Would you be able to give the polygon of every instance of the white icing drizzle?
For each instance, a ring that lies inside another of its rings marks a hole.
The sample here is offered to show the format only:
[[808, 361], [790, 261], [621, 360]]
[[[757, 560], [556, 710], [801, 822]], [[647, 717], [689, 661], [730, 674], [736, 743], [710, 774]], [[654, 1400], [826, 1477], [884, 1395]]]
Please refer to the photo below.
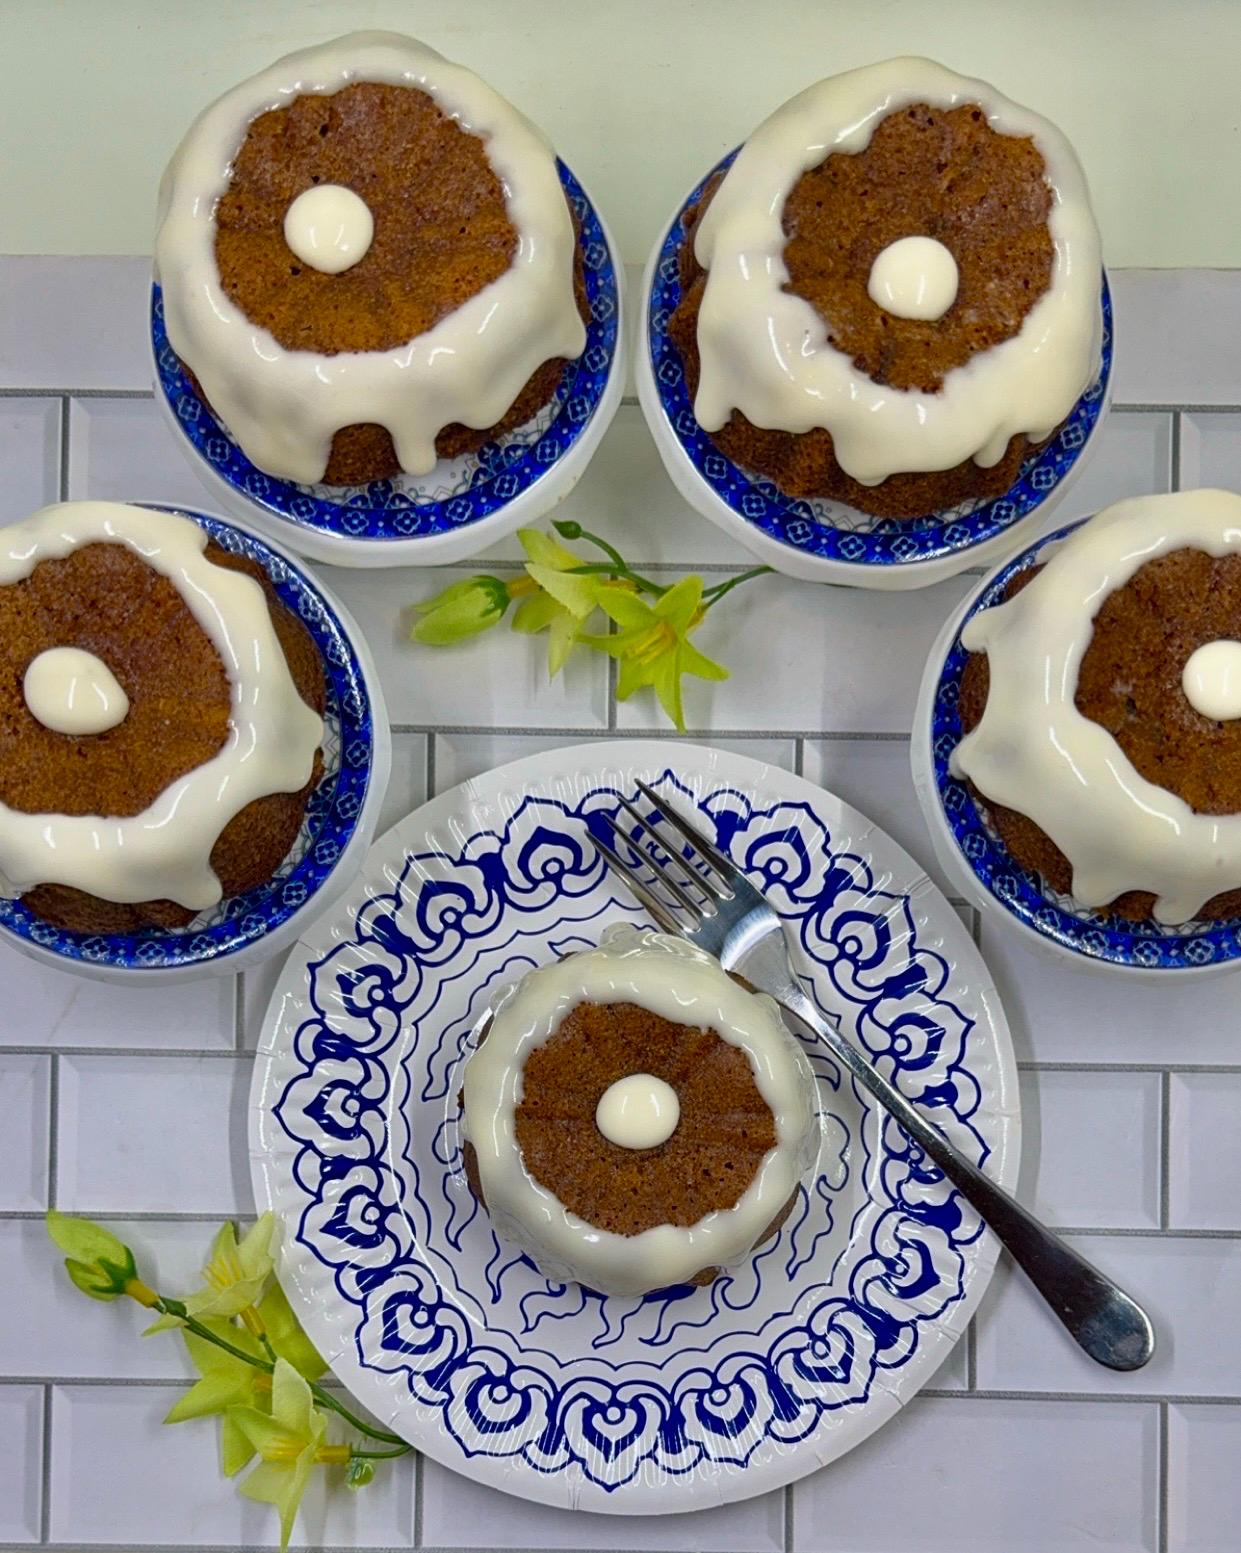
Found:
[[92, 735], [104, 732], [120, 724], [128, 714], [129, 702], [127, 695], [106, 663], [96, 655], [80, 648], [62, 646], [45, 650], [36, 656], [28, 666], [23, 679], [23, 693], [26, 704], [33, 717], [50, 730], [72, 736]]
[[[752, 134], [731, 166], [695, 233], [695, 255], [708, 274], [697, 328], [702, 367], [694, 414], [707, 431], [719, 430], [736, 409], [757, 426], [799, 433], [826, 427], [838, 462], [855, 480], [871, 486], [896, 473], [946, 470], [972, 458], [984, 468], [997, 464], [1014, 434], [1041, 441], [1064, 419], [1097, 374], [1101, 354], [1100, 245], [1083, 170], [1067, 141], [1045, 118], [1009, 100], [986, 82], [963, 77], [927, 59], [899, 58], [823, 80], [784, 104]], [[882, 119], [917, 101], [944, 108], [977, 103], [997, 133], [1031, 137], [1044, 159], [1052, 200], [1048, 226], [1055, 250], [1050, 286], [1027, 315], [1018, 334], [948, 373], [937, 393], [906, 391], [876, 384], [829, 342], [824, 324], [809, 301], [782, 289], [788, 282], [782, 216], [787, 197], [802, 174], [835, 153], [855, 154], [865, 149]]]
[[351, 189], [338, 184], [319, 184], [305, 190], [290, 203], [285, 215], [283, 228], [286, 245], [303, 263], [324, 273], [339, 274], [356, 265], [368, 252], [373, 238], [374, 224], [372, 213], [363, 199]]
[[1074, 705], [1080, 666], [1093, 634], [1093, 621], [1106, 599], [1149, 561], [1180, 549], [1195, 548], [1214, 556], [1241, 553], [1241, 496], [1216, 489], [1124, 500], [1102, 511], [1051, 552], [1042, 571], [1010, 601], [974, 615], [961, 634], [965, 648], [988, 656], [989, 692], [983, 717], [950, 757], [953, 775], [970, 779], [987, 799], [1028, 816], [1056, 843], [1072, 865], [1072, 895], [1087, 908], [1102, 907], [1129, 890], [1155, 894], [1154, 918], [1167, 925], [1187, 922], [1217, 893], [1241, 886], [1241, 815], [1198, 815], [1180, 798], [1140, 777], [1111, 733], [1083, 716]]
[[891, 315], [914, 320], [933, 321], [942, 317], [954, 303], [958, 292], [959, 270], [951, 250], [934, 238], [923, 236], [910, 236], [893, 241], [880, 251], [873, 262], [868, 280], [868, 293], [873, 301]]
[[[597, 950], [577, 953], [533, 971], [496, 1001], [489, 1035], [471, 1056], [464, 1071], [464, 1129], [476, 1152], [484, 1197], [497, 1231], [522, 1247], [550, 1279], [575, 1281], [609, 1294], [634, 1295], [687, 1280], [706, 1267], [734, 1265], [746, 1257], [807, 1172], [817, 1146], [813, 1078], [806, 1059], [769, 998], [750, 993], [733, 981], [715, 960], [681, 940], [620, 925], [608, 931]], [[522, 1069], [531, 1052], [548, 1040], [571, 1010], [584, 1001], [599, 1003], [630, 1001], [676, 1023], [710, 1028], [748, 1054], [758, 1091], [773, 1113], [777, 1142], [734, 1207], [710, 1213], [688, 1229], [661, 1224], [632, 1237], [601, 1230], [577, 1217], [527, 1172], [516, 1138], [514, 1114], [522, 1096]]]
[[1185, 665], [1182, 677], [1183, 690], [1192, 707], [1203, 716], [1215, 721], [1235, 720], [1241, 716], [1241, 641], [1220, 639], [1205, 644], [1192, 653]]
[[[196, 374], [206, 396], [253, 463], [273, 475], [309, 485], [323, 479], [334, 434], [346, 425], [377, 422], [390, 430], [402, 469], [424, 475], [436, 465], [435, 436], [451, 422], [484, 429], [503, 418], [534, 371], [551, 358], [580, 356], [586, 337], [573, 294], [574, 229], [550, 145], [528, 120], [474, 74], [411, 38], [385, 32], [360, 32], [287, 56], [227, 93], [198, 116], [176, 152], [161, 183], [155, 259], [171, 346]], [[391, 351], [321, 353], [285, 350], [268, 331], [252, 323], [224, 294], [214, 254], [216, 204], [228, 185], [233, 159], [253, 118], [307, 94], [329, 95], [356, 80], [405, 85], [425, 91], [462, 129], [485, 140], [488, 158], [504, 186], [508, 213], [519, 239], [509, 270], [425, 333]]]
[[186, 517], [111, 502], [87, 501], [56, 504], [0, 532], [0, 587], [19, 583], [43, 560], [63, 557], [89, 543], [122, 543], [172, 582], [219, 654], [230, 682], [231, 706], [228, 737], [219, 753], [166, 788], [146, 810], [130, 818], [23, 813], [0, 804], [0, 894], [17, 895], [39, 883], [59, 883], [119, 903], [168, 898], [194, 911], [210, 907], [221, 899], [221, 886], [209, 863], [210, 852], [225, 826], [250, 802], [274, 793], [297, 791], [309, 780], [323, 733], [322, 719], [300, 698], [275, 631], [264, 592], [253, 577], [215, 565], [204, 555], [207, 533]]
[[657, 1076], [642, 1072], [628, 1075], [612, 1084], [600, 1098], [596, 1111], [596, 1126], [602, 1135], [617, 1146], [635, 1150], [655, 1148], [667, 1141], [679, 1125], [680, 1103], [675, 1089]]

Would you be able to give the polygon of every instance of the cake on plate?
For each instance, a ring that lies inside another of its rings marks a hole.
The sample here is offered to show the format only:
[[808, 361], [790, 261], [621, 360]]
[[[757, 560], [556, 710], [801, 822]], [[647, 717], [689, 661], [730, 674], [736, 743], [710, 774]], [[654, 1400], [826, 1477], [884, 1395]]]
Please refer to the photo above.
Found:
[[296, 842], [322, 763], [325, 670], [307, 628], [281, 604], [262, 567], [219, 546], [187, 516], [115, 503], [83, 501], [51, 506], [0, 533], [0, 891], [59, 928], [95, 935], [186, 927], [200, 913], [271, 878]]
[[769, 998], [751, 992], [710, 958], [682, 940], [625, 927], [612, 930], [596, 950], [578, 952], [531, 972], [499, 999], [479, 1044], [466, 1063], [461, 1097], [464, 1159], [469, 1182], [500, 1234], [519, 1245], [548, 1277], [611, 1294], [638, 1295], [670, 1285], [709, 1282], [779, 1230], [816, 1152], [817, 1134], [814, 1082], [806, 1059]]
[[587, 310], [580, 247], [553, 150], [535, 127], [476, 75], [411, 38], [362, 31], [288, 56], [228, 92], [199, 116], [174, 154], [161, 185], [155, 260], [169, 342], [207, 403], [255, 467], [296, 484], [357, 485], [407, 472], [417, 476], [530, 422], [554, 397], [567, 363], [584, 351]]
[[912, 518], [999, 496], [1012, 486], [1026, 458], [1053, 435], [1100, 372], [1102, 337], [1100, 242], [1081, 165], [1060, 130], [990, 87], [923, 58], [899, 58], [823, 80], [784, 104], [749, 137], [725, 172], [711, 179], [685, 214], [679, 255], [680, 299], [668, 328], [683, 363], [696, 419], [727, 458], [795, 498], [836, 500], [875, 517]]
[[1197, 490], [1119, 501], [1037, 555], [1038, 564], [1015, 574], [1003, 603], [973, 615], [961, 634], [970, 655], [961, 678], [959, 701], [963, 737], [951, 757], [952, 775], [967, 781], [1012, 860], [1081, 908], [1169, 926], [1241, 915], [1241, 496], [1222, 490]]

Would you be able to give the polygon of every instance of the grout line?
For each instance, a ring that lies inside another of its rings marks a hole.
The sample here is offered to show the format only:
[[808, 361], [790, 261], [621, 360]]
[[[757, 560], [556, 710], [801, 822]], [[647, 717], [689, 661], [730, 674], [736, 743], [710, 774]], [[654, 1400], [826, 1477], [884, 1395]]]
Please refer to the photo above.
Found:
[[58, 1203], [59, 1147], [59, 1053], [52, 1053], [49, 1068], [49, 1094], [47, 1156], [48, 1165], [47, 1198], [49, 1208], [56, 1208]]
[[[669, 741], [726, 739], [730, 740], [783, 741], [800, 738], [810, 741], [833, 742], [854, 741], [908, 743], [911, 735], [898, 731], [851, 730], [822, 730], [789, 727], [745, 728], [715, 727], [690, 727], [683, 731], [661, 726], [631, 731], [622, 729], [625, 737], [646, 741], [663, 739]], [[602, 742], [609, 729], [602, 726], [532, 726], [528, 724], [501, 725], [402, 723], [390, 723], [391, 732], [398, 735], [419, 734], [437, 734], [493, 738], [498, 736], [552, 738], [574, 738]]]
[[235, 985], [233, 1014], [234, 1030], [233, 1048], [235, 1052], [244, 1051], [246, 1042], [245, 999], [244, 994], [245, 972], [237, 974]]
[[58, 500], [62, 502], [68, 500], [70, 437], [70, 399], [66, 396], [60, 400], [59, 427], [58, 492]]
[[1170, 1130], [1171, 1074], [1166, 1070], [1161, 1076], [1160, 1093], [1160, 1111], [1159, 1184], [1160, 1189], [1159, 1222], [1163, 1230], [1170, 1227]]
[[795, 1526], [794, 1521], [795, 1509], [794, 1484], [790, 1483], [786, 1485], [783, 1491], [783, 1543], [784, 1553], [793, 1553], [795, 1541]]
[[1172, 413], [1171, 420], [1170, 467], [1170, 488], [1173, 492], [1180, 490], [1181, 472], [1182, 411], [1178, 410]]
[[1156, 1517], [1156, 1547], [1159, 1553], [1167, 1553], [1169, 1533], [1168, 1517], [1169, 1487], [1168, 1461], [1169, 1455], [1169, 1411], [1167, 1401], [1162, 1401], [1158, 1409], [1158, 1451]]
[[42, 1453], [40, 1487], [41, 1497], [39, 1519], [39, 1541], [45, 1544], [49, 1541], [50, 1533], [51, 1503], [52, 1431], [53, 1386], [49, 1380], [43, 1383], [43, 1413], [41, 1423], [41, 1435]]
[[413, 1464], [414, 1474], [414, 1503], [412, 1544], [415, 1549], [420, 1549], [423, 1545], [424, 1456], [417, 1450]]
[[437, 759], [436, 744], [436, 736], [433, 732], [425, 735], [425, 779], [426, 795], [428, 799], [436, 795], [436, 763]]
[[804, 762], [806, 741], [804, 737], [798, 735], [794, 740], [794, 773], [800, 777], [804, 777]]
[[[210, 1212], [195, 1211], [123, 1210], [89, 1209], [90, 1215], [114, 1223], [206, 1223], [218, 1225], [222, 1219], [230, 1217], [247, 1218], [246, 1214], [239, 1215], [233, 1210]], [[31, 1222], [43, 1223], [46, 1216], [44, 1210], [1, 1210], [0, 1215], [0, 1224]]]
[[[618, 701], [617, 690], [619, 675], [619, 661], [609, 653], [606, 663], [607, 686], [606, 691], [606, 726], [609, 731], [616, 731], [618, 722]], [[615, 635], [617, 631], [617, 623], [609, 619], [607, 625], [608, 635]]]
[[971, 1321], [966, 1330], [966, 1391], [972, 1393], [977, 1391], [976, 1323]]
[[1234, 1063], [1164, 1064], [1130, 1062], [1085, 1062], [1042, 1060], [1019, 1060], [1017, 1066], [1020, 1071], [1034, 1071], [1083, 1073], [1227, 1074], [1241, 1073], [1241, 1064]]
[[30, 398], [37, 399], [60, 398], [76, 398], [154, 399], [154, 389], [98, 388], [79, 388], [66, 386], [49, 388], [0, 388], [0, 398]]
[[251, 1061], [256, 1053], [249, 1051], [238, 1052], [233, 1046], [209, 1048], [177, 1047], [135, 1047], [95, 1045], [89, 1046], [42, 1046], [26, 1044], [0, 1045], [0, 1054], [45, 1055], [64, 1057], [150, 1057], [160, 1059], [186, 1058], [205, 1059], [235, 1059], [240, 1057]]

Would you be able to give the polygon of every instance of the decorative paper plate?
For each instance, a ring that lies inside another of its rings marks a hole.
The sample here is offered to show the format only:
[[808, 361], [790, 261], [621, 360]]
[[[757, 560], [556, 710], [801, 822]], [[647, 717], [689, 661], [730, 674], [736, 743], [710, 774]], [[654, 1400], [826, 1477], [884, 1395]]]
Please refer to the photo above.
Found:
[[962, 737], [959, 703], [960, 681], [968, 656], [960, 638], [966, 622], [979, 611], [1000, 603], [1010, 579], [1037, 565], [1044, 551], [1080, 528], [1083, 519], [1046, 536], [984, 579], [947, 622], [930, 654], [920, 690], [910, 747], [914, 782], [938, 861], [964, 895], [1008, 930], [1017, 930], [1034, 949], [1072, 960], [1075, 964], [1133, 978], [1199, 978], [1241, 970], [1241, 919], [1233, 918], [1173, 926], [1129, 921], [1102, 911], [1091, 911], [1049, 889], [1039, 877], [1018, 866], [978, 805], [968, 785], [953, 778], [949, 758]]
[[471, 455], [441, 462], [425, 477], [400, 476], [358, 487], [302, 486], [270, 476], [255, 467], [202, 400], [166, 338], [160, 286], [152, 286], [150, 324], [157, 401], [195, 472], [218, 501], [271, 537], [316, 560], [347, 566], [378, 567], [402, 564], [441, 565], [468, 559], [522, 524], [532, 524], [568, 495], [582, 474], [619, 405], [624, 384], [623, 268], [614, 244], [592, 202], [565, 164], [558, 162], [561, 181], [578, 225], [589, 313], [585, 351], [567, 369], [554, 399], [532, 422]]
[[381, 838], [351, 895], [298, 944], [271, 1001], [255, 1071], [250, 1136], [256, 1198], [285, 1223], [282, 1281], [315, 1342], [359, 1401], [427, 1454], [481, 1482], [558, 1506], [637, 1514], [685, 1510], [766, 1492], [840, 1456], [890, 1417], [937, 1371], [968, 1322], [993, 1270], [997, 1244], [916, 1147], [848, 1083], [823, 1049], [807, 1042], [818, 1085], [823, 1145], [785, 1228], [747, 1264], [703, 1288], [679, 1287], [624, 1300], [548, 1282], [494, 1232], [464, 1181], [456, 1116], [461, 1065], [496, 988], [556, 954], [594, 943], [607, 923], [645, 918], [589, 845], [642, 776], [699, 818], [764, 890], [788, 924], [808, 988], [912, 1098], [921, 1101], [968, 1154], [1010, 1187], [1018, 1171], [1019, 1119], [1014, 1064], [1003, 1012], [978, 953], [956, 913], [912, 859], [854, 810], [804, 780], [748, 758], [664, 741], [613, 741], [531, 756], [437, 797]]
[[336, 597], [287, 553], [236, 523], [180, 507], [139, 503], [190, 518], [224, 549], [255, 561], [264, 569], [282, 603], [306, 626], [322, 658], [326, 692], [323, 775], [309, 801], [298, 839], [272, 879], [241, 895], [227, 898], [180, 930], [151, 928], [130, 934], [83, 934], [55, 927], [16, 900], [0, 899], [0, 937], [33, 959], [95, 979], [134, 985], [193, 979], [207, 975], [231, 975], [287, 949], [311, 920], [337, 899], [362, 864], [373, 839], [389, 776], [391, 748], [389, 725], [376, 670], [363, 634]]
[[1102, 280], [1102, 357], [1099, 375], [1049, 442], [1030, 456], [1012, 487], [1001, 496], [906, 520], [876, 518], [836, 501], [793, 499], [764, 477], [739, 466], [724, 455], [695, 419], [679, 353], [667, 330], [681, 294], [678, 265], [684, 215], [716, 175], [727, 170], [737, 153], [733, 151], [716, 165], [687, 196], [652, 251], [642, 283], [640, 340], [635, 359], [635, 379], [643, 411], [670, 477], [690, 505], [774, 568], [796, 578], [886, 590], [924, 587], [1011, 550], [1026, 527], [1064, 497], [1106, 409], [1110, 393], [1112, 353], [1112, 308], [1106, 273]]

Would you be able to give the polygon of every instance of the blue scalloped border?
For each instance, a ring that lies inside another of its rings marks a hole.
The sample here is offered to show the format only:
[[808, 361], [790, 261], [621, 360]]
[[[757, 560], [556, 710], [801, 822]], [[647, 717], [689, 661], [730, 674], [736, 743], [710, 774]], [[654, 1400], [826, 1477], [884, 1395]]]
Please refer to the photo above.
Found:
[[264, 568], [280, 599], [309, 629], [324, 665], [328, 717], [339, 722], [341, 753], [339, 774], [326, 776], [312, 796], [306, 812], [313, 833], [304, 854], [289, 872], [224, 903], [222, 918], [204, 927], [173, 931], [153, 929], [130, 935], [85, 935], [58, 929], [25, 908], [19, 900], [0, 900], [0, 928], [67, 960], [137, 970], [180, 968], [219, 960], [268, 934], [294, 914], [324, 884], [356, 829], [370, 780], [374, 751], [373, 711], [360, 664], [341, 621], [310, 576], [297, 570], [263, 541], [216, 518], [181, 508], [158, 508], [190, 518], [224, 549], [254, 560]]
[[1205, 925], [1191, 932], [1177, 932], [1150, 922], [1134, 923], [1103, 913], [1074, 913], [1066, 910], [1035, 875], [1019, 867], [990, 829], [966, 784], [954, 779], [948, 763], [963, 734], [958, 702], [961, 676], [969, 656], [960, 639], [967, 621], [980, 611], [1000, 603], [1009, 580], [1035, 566], [1045, 546], [1065, 538], [1089, 519], [1082, 519], [1040, 539], [1001, 569], [963, 616], [944, 661], [934, 693], [930, 734], [935, 788], [945, 818], [961, 856], [986, 891], [1022, 924], [1068, 949], [1093, 959], [1129, 968], [1185, 970], [1241, 959], [1241, 918]]
[[770, 481], [748, 473], [725, 456], [694, 418], [679, 353], [666, 331], [681, 294], [677, 265], [685, 211], [700, 198], [709, 180], [730, 166], [739, 147], [723, 158], [698, 184], [677, 213], [665, 237], [655, 269], [647, 314], [648, 340], [654, 378], [664, 414], [696, 472], [739, 518], [789, 547], [809, 555], [853, 565], [887, 566], [913, 564], [958, 554], [1006, 532], [1046, 501], [1076, 463], [1101, 413], [1112, 366], [1112, 305], [1106, 273], [1102, 279], [1103, 346], [1099, 376], [1049, 443], [1026, 463], [1010, 490], [964, 516], [933, 514], [908, 520], [878, 519], [865, 531], [826, 524], [815, 513], [810, 503], [786, 495]]
[[167, 339], [160, 286], [152, 286], [150, 325], [159, 386], [184, 434], [190, 451], [233, 488], [239, 498], [292, 525], [355, 540], [394, 541], [454, 533], [496, 513], [545, 475], [574, 445], [600, 406], [619, 344], [620, 295], [610, 249], [598, 214], [569, 169], [557, 161], [561, 182], [578, 222], [590, 316], [584, 353], [567, 367], [557, 394], [558, 408], [550, 424], [534, 442], [488, 442], [475, 454], [468, 487], [446, 498], [421, 500], [408, 494], [391, 480], [377, 481], [363, 488], [349, 488], [342, 500], [324, 496], [325, 487], [305, 487], [282, 481], [257, 469], [229, 436], [195, 391]]

